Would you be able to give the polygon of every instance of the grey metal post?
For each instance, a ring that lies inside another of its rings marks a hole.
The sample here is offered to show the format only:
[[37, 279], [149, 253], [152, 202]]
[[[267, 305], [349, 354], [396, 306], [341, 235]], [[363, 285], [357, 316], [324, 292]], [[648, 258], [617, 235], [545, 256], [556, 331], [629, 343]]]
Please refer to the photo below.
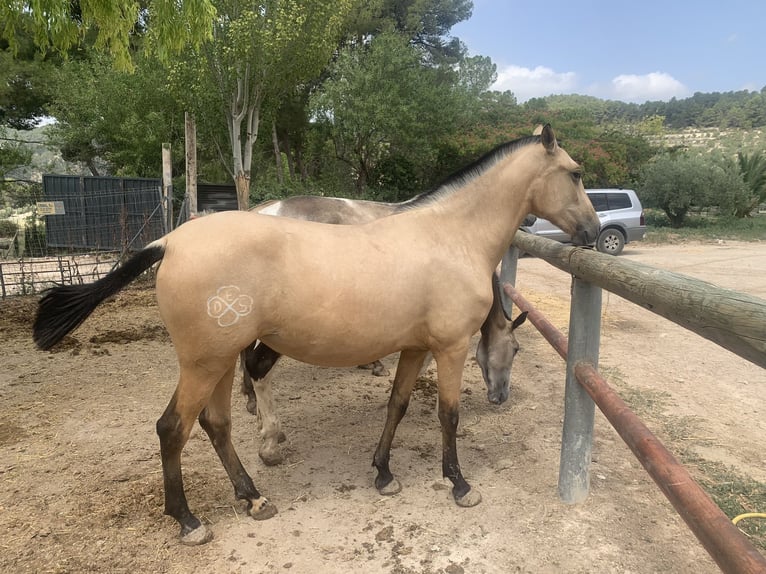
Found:
[[[501, 264], [500, 279], [500, 284], [509, 283], [515, 287], [518, 264], [518, 260], [520, 252], [517, 247], [511, 245], [503, 257]], [[507, 315], [511, 318], [512, 312], [513, 302], [501, 287], [501, 303]]]
[[588, 495], [590, 482], [589, 469], [591, 459], [594, 413], [594, 402], [576, 379], [574, 369], [578, 362], [587, 361], [597, 368], [599, 351], [602, 292], [601, 288], [573, 277], [568, 343], [568, 350], [565, 393], [565, 410], [563, 427], [558, 489], [561, 500], [568, 504], [582, 502]]

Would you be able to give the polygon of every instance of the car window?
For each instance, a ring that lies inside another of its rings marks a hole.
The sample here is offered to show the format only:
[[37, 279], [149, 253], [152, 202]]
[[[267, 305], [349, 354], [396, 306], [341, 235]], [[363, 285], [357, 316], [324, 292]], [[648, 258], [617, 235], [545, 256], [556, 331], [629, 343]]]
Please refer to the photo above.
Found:
[[620, 209], [631, 208], [632, 204], [630, 199], [628, 195], [624, 193], [608, 193], [610, 194], [605, 194], [608, 205], [608, 209], [612, 210], [616, 209]]
[[607, 198], [605, 193], [589, 193], [588, 196], [593, 206], [596, 211], [605, 211], [609, 209]]

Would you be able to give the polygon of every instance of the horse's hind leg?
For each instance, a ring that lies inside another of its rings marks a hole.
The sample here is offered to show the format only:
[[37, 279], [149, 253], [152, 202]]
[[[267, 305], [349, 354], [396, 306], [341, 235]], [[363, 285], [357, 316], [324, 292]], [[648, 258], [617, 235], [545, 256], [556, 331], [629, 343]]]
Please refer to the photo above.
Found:
[[231, 395], [234, 373], [234, 365], [230, 370], [220, 379], [207, 405], [199, 415], [199, 422], [208, 435], [234, 487], [236, 498], [247, 502], [249, 515], [258, 520], [268, 519], [276, 514], [276, 508], [264, 497], [257, 490], [251, 478], [243, 466], [234, 448], [231, 438]]
[[205, 372], [198, 368], [186, 368], [182, 366], [178, 385], [171, 400], [157, 423], [156, 428], [160, 441], [165, 497], [165, 513], [177, 520], [181, 527], [181, 540], [184, 544], [195, 545], [205, 543], [212, 539], [212, 533], [189, 510], [184, 490], [180, 459], [183, 448], [187, 441], [195, 420], [208, 401], [220, 377]]
[[281, 355], [266, 347], [272, 354], [273, 362], [271, 362], [268, 369], [258, 373], [259, 377], [254, 375], [254, 387], [257, 400], [258, 417], [261, 425], [261, 445], [259, 449], [259, 455], [264, 464], [269, 466], [278, 465], [284, 460], [279, 448], [278, 444], [286, 439], [280, 428], [280, 421], [276, 411], [276, 404], [274, 399], [272, 381], [274, 372], [272, 368], [278, 361]]
[[401, 351], [399, 361], [396, 372], [392, 391], [388, 403], [386, 423], [373, 458], [373, 466], [377, 469], [378, 474], [375, 480], [375, 486], [382, 495], [392, 495], [397, 493], [402, 489], [399, 481], [394, 478], [389, 468], [390, 450], [397, 427], [406, 412], [414, 385], [426, 355], [426, 351]]

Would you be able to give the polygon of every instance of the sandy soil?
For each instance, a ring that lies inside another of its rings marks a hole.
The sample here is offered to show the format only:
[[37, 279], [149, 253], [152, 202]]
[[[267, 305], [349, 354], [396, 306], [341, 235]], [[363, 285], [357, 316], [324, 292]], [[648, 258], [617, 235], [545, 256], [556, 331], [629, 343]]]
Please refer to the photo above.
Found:
[[[174, 353], [159, 319], [151, 286], [130, 288], [109, 302], [52, 353], [34, 350], [29, 332], [36, 305], [35, 298], [13, 298], [0, 302], [0, 572], [216, 572], [459, 573], [555, 572], [588, 573], [718, 572], [716, 567], [605, 420], [597, 412], [591, 494], [584, 504], [566, 507], [556, 496], [565, 366], [538, 333], [528, 324], [517, 331], [523, 350], [516, 360], [511, 400], [500, 407], [487, 403], [479, 369], [473, 360], [466, 365], [458, 447], [465, 476], [483, 495], [483, 503], [469, 510], [456, 507], [449, 494], [449, 483], [440, 477], [440, 432], [435, 410], [434, 370], [421, 380], [393, 447], [392, 468], [405, 489], [395, 497], [380, 498], [373, 486], [372, 454], [383, 424], [390, 381], [356, 369], [320, 369], [286, 360], [281, 366], [276, 394], [287, 437], [284, 466], [267, 468], [258, 460], [256, 423], [238, 394], [233, 401], [235, 445], [260, 490], [276, 504], [280, 514], [265, 522], [253, 522], [234, 499], [231, 487], [203, 431], [196, 429], [183, 457], [190, 508], [213, 529], [216, 538], [205, 547], [189, 548], [178, 544], [176, 522], [162, 514], [162, 475], [154, 425], [173, 392], [177, 372]], [[766, 480], [766, 399], [764, 370], [618, 297], [604, 293], [601, 370], [621, 393], [651, 397], [655, 415], [693, 428], [683, 443], [709, 460], [719, 460], [758, 480]], [[677, 271], [766, 298], [766, 249], [763, 244], [727, 243], [707, 245], [653, 246], [631, 243], [621, 257]], [[569, 276], [528, 256], [520, 261], [518, 287], [561, 329], [567, 324]], [[393, 372], [395, 356], [384, 361]]]

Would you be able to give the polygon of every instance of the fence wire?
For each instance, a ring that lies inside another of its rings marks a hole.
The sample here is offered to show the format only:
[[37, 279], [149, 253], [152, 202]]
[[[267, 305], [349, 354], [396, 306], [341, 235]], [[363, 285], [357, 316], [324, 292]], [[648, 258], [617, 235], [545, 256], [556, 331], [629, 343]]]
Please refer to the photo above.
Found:
[[6, 225], [0, 227], [0, 243], [0, 297], [37, 293], [57, 284], [80, 284], [95, 281], [110, 271], [130, 251], [142, 248], [165, 233], [165, 211], [160, 189], [155, 186], [128, 189], [117, 178], [82, 184], [83, 178], [74, 178], [80, 180], [79, 188], [73, 184], [68, 188], [60, 186], [47, 189], [45, 199], [50, 202], [57, 201], [59, 211], [62, 206], [64, 213], [42, 216], [35, 212], [5, 220]]

